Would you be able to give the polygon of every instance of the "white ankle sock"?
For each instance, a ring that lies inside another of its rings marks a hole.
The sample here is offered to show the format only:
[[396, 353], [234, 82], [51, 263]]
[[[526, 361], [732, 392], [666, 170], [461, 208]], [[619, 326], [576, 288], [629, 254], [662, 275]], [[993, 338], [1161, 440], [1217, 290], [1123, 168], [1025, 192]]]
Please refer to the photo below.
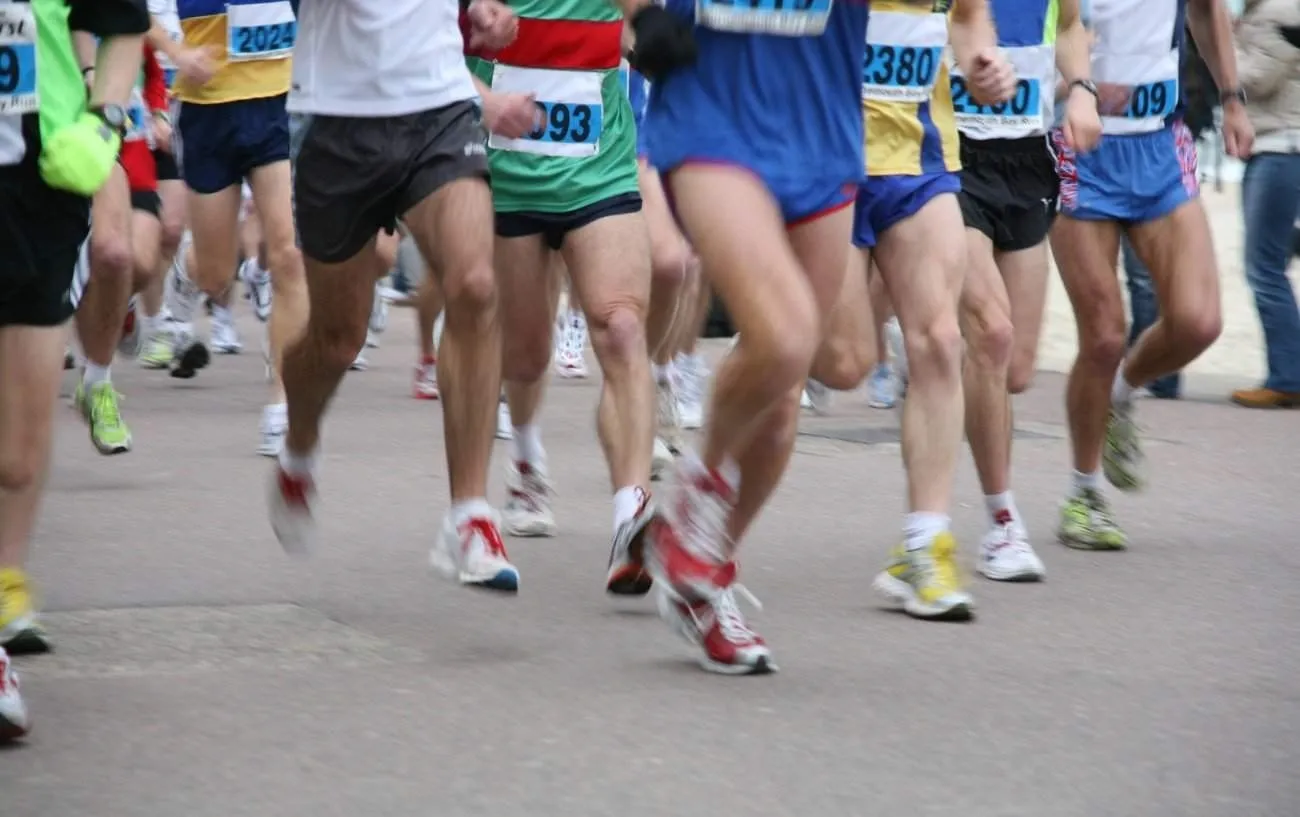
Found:
[[998, 494], [985, 496], [986, 508], [993, 525], [1000, 525], [999, 518], [1003, 513], [1009, 514], [1011, 522], [1018, 524], [1020, 519], [1011, 490]]
[[1122, 363], [1113, 382], [1111, 397], [1113, 405], [1124, 405], [1130, 403], [1137, 387], [1128, 383], [1124, 376]]
[[627, 486], [616, 491], [613, 497], [614, 517], [614, 531], [617, 532], [623, 523], [633, 518], [640, 506], [642, 499], [645, 495], [645, 491], [640, 486]]
[[925, 548], [938, 536], [949, 529], [951, 519], [948, 515], [931, 512], [912, 512], [906, 515], [903, 528], [906, 549], [910, 551]]
[[83, 371], [83, 376], [82, 381], [85, 387], [89, 387], [101, 383], [111, 383], [111, 366], [102, 366], [86, 361]]
[[453, 501], [449, 509], [449, 516], [453, 524], [458, 526], [472, 519], [481, 518], [491, 518], [493, 512], [490, 504], [485, 497], [480, 497]]
[[279, 463], [284, 472], [292, 476], [305, 477], [312, 477], [316, 471], [317, 452], [313, 451], [306, 454], [295, 454], [286, 447], [281, 450], [279, 457]]
[[511, 445], [513, 459], [517, 462], [524, 462], [535, 465], [543, 463], [546, 457], [545, 451], [542, 444], [539, 424], [531, 423], [526, 425], [513, 427], [513, 437]]
[[1072, 473], [1071, 483], [1072, 495], [1077, 496], [1088, 490], [1097, 490], [1099, 483], [1099, 476], [1096, 472], [1090, 473], [1086, 473], [1075, 470]]

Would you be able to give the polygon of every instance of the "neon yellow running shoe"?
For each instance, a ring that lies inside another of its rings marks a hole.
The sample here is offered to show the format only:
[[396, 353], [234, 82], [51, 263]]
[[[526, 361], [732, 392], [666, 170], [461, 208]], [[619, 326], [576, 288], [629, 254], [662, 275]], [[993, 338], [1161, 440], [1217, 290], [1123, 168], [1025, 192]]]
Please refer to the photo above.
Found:
[[175, 349], [169, 332], [158, 331], [148, 339], [143, 352], [139, 358], [140, 366], [147, 369], [158, 370], [167, 369], [171, 364], [175, 356]]
[[873, 586], [885, 596], [902, 607], [911, 616], [923, 619], [955, 621], [964, 621], [973, 618], [973, 600], [964, 590], [955, 557], [957, 546], [952, 534], [946, 531], [936, 536], [926, 547], [909, 551], [901, 543], [891, 551], [889, 565], [874, 579]]
[[1067, 498], [1061, 507], [1061, 518], [1058, 530], [1058, 541], [1069, 547], [1085, 550], [1123, 550], [1128, 546], [1127, 537], [1117, 524], [1109, 505], [1102, 494], [1095, 489], [1085, 489]]
[[74, 395], [74, 403], [87, 423], [92, 443], [102, 455], [111, 455], [128, 452], [131, 448], [132, 440], [130, 431], [121, 418], [118, 395], [110, 381], [92, 384], [87, 390], [84, 383], [78, 385]]
[[33, 598], [26, 575], [19, 568], [0, 568], [0, 646], [12, 654], [30, 654], [47, 652], [51, 648], [48, 639], [38, 622]]

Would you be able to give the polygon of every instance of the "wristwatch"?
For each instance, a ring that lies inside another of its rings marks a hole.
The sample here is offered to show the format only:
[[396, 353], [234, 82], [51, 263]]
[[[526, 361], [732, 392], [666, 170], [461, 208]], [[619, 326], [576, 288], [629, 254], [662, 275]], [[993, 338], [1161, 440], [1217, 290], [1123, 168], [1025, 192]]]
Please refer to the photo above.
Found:
[[1220, 92], [1219, 99], [1221, 105], [1225, 105], [1229, 102], [1234, 100], [1240, 103], [1244, 106], [1247, 101], [1247, 96], [1245, 90], [1239, 86], [1235, 88], [1227, 89]]
[[1092, 95], [1096, 99], [1099, 95], [1098, 88], [1094, 82], [1090, 79], [1077, 79], [1069, 83], [1069, 91], [1077, 87], [1081, 88]]
[[97, 117], [107, 126], [120, 135], [124, 135], [127, 131], [128, 117], [126, 111], [122, 106], [114, 104], [106, 104], [91, 108], [89, 112]]
[[168, 125], [172, 124], [172, 120], [169, 112], [165, 110], [156, 110], [152, 112], [154, 118]]

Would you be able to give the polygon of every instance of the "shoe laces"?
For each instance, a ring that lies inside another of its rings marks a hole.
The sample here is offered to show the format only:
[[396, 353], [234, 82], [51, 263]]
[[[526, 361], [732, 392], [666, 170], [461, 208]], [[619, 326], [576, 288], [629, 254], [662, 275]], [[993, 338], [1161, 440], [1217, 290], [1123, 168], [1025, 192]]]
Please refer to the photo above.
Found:
[[921, 550], [910, 552], [909, 556], [920, 585], [947, 589], [959, 586], [959, 578], [955, 562], [950, 558], [945, 558], [935, 553], [932, 545]]
[[122, 425], [120, 410], [120, 402], [124, 402], [125, 398], [109, 385], [95, 387], [90, 396], [91, 413], [92, 421], [97, 425], [102, 425], [110, 427], [118, 427]]
[[[724, 637], [732, 643], [742, 643], [754, 640], [756, 634], [749, 628], [737, 601], [738, 594], [758, 610], [763, 609], [760, 601], [742, 584], [736, 582], [720, 592], [709, 604], [714, 620]], [[702, 622], [696, 617], [696, 625], [703, 630]]]
[[477, 516], [461, 523], [460, 530], [462, 541], [462, 546], [467, 556], [476, 538], [480, 541], [486, 554], [495, 558], [506, 560], [507, 556], [504, 543], [496, 526], [491, 520]]
[[1082, 491], [1079, 499], [1087, 510], [1092, 521], [1106, 527], [1115, 527], [1114, 518], [1109, 505], [1102, 493], [1095, 488], [1089, 488]]
[[516, 465], [519, 476], [519, 485], [510, 489], [511, 498], [518, 501], [527, 510], [534, 513], [543, 511], [545, 500], [554, 495], [554, 487], [548, 476], [544, 473], [526, 463], [520, 463]]

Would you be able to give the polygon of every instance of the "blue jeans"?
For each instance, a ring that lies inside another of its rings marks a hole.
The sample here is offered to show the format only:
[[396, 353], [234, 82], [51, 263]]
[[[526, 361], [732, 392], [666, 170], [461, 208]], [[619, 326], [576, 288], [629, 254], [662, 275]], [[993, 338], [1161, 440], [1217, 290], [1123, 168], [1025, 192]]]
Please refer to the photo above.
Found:
[[1242, 193], [1245, 228], [1245, 269], [1248, 283], [1252, 289], [1265, 341], [1268, 373], [1264, 386], [1278, 391], [1300, 393], [1300, 311], [1287, 272], [1292, 255], [1292, 243], [1296, 220], [1300, 212], [1300, 154], [1263, 153], [1251, 158], [1245, 170]]
[[[1131, 319], [1128, 343], [1130, 347], [1145, 330], [1157, 320], [1158, 306], [1149, 271], [1138, 257], [1126, 236], [1121, 236], [1121, 247], [1123, 264], [1130, 301]], [[1181, 375], [1173, 372], [1146, 385], [1151, 395], [1162, 398], [1178, 398], [1181, 390]]]

